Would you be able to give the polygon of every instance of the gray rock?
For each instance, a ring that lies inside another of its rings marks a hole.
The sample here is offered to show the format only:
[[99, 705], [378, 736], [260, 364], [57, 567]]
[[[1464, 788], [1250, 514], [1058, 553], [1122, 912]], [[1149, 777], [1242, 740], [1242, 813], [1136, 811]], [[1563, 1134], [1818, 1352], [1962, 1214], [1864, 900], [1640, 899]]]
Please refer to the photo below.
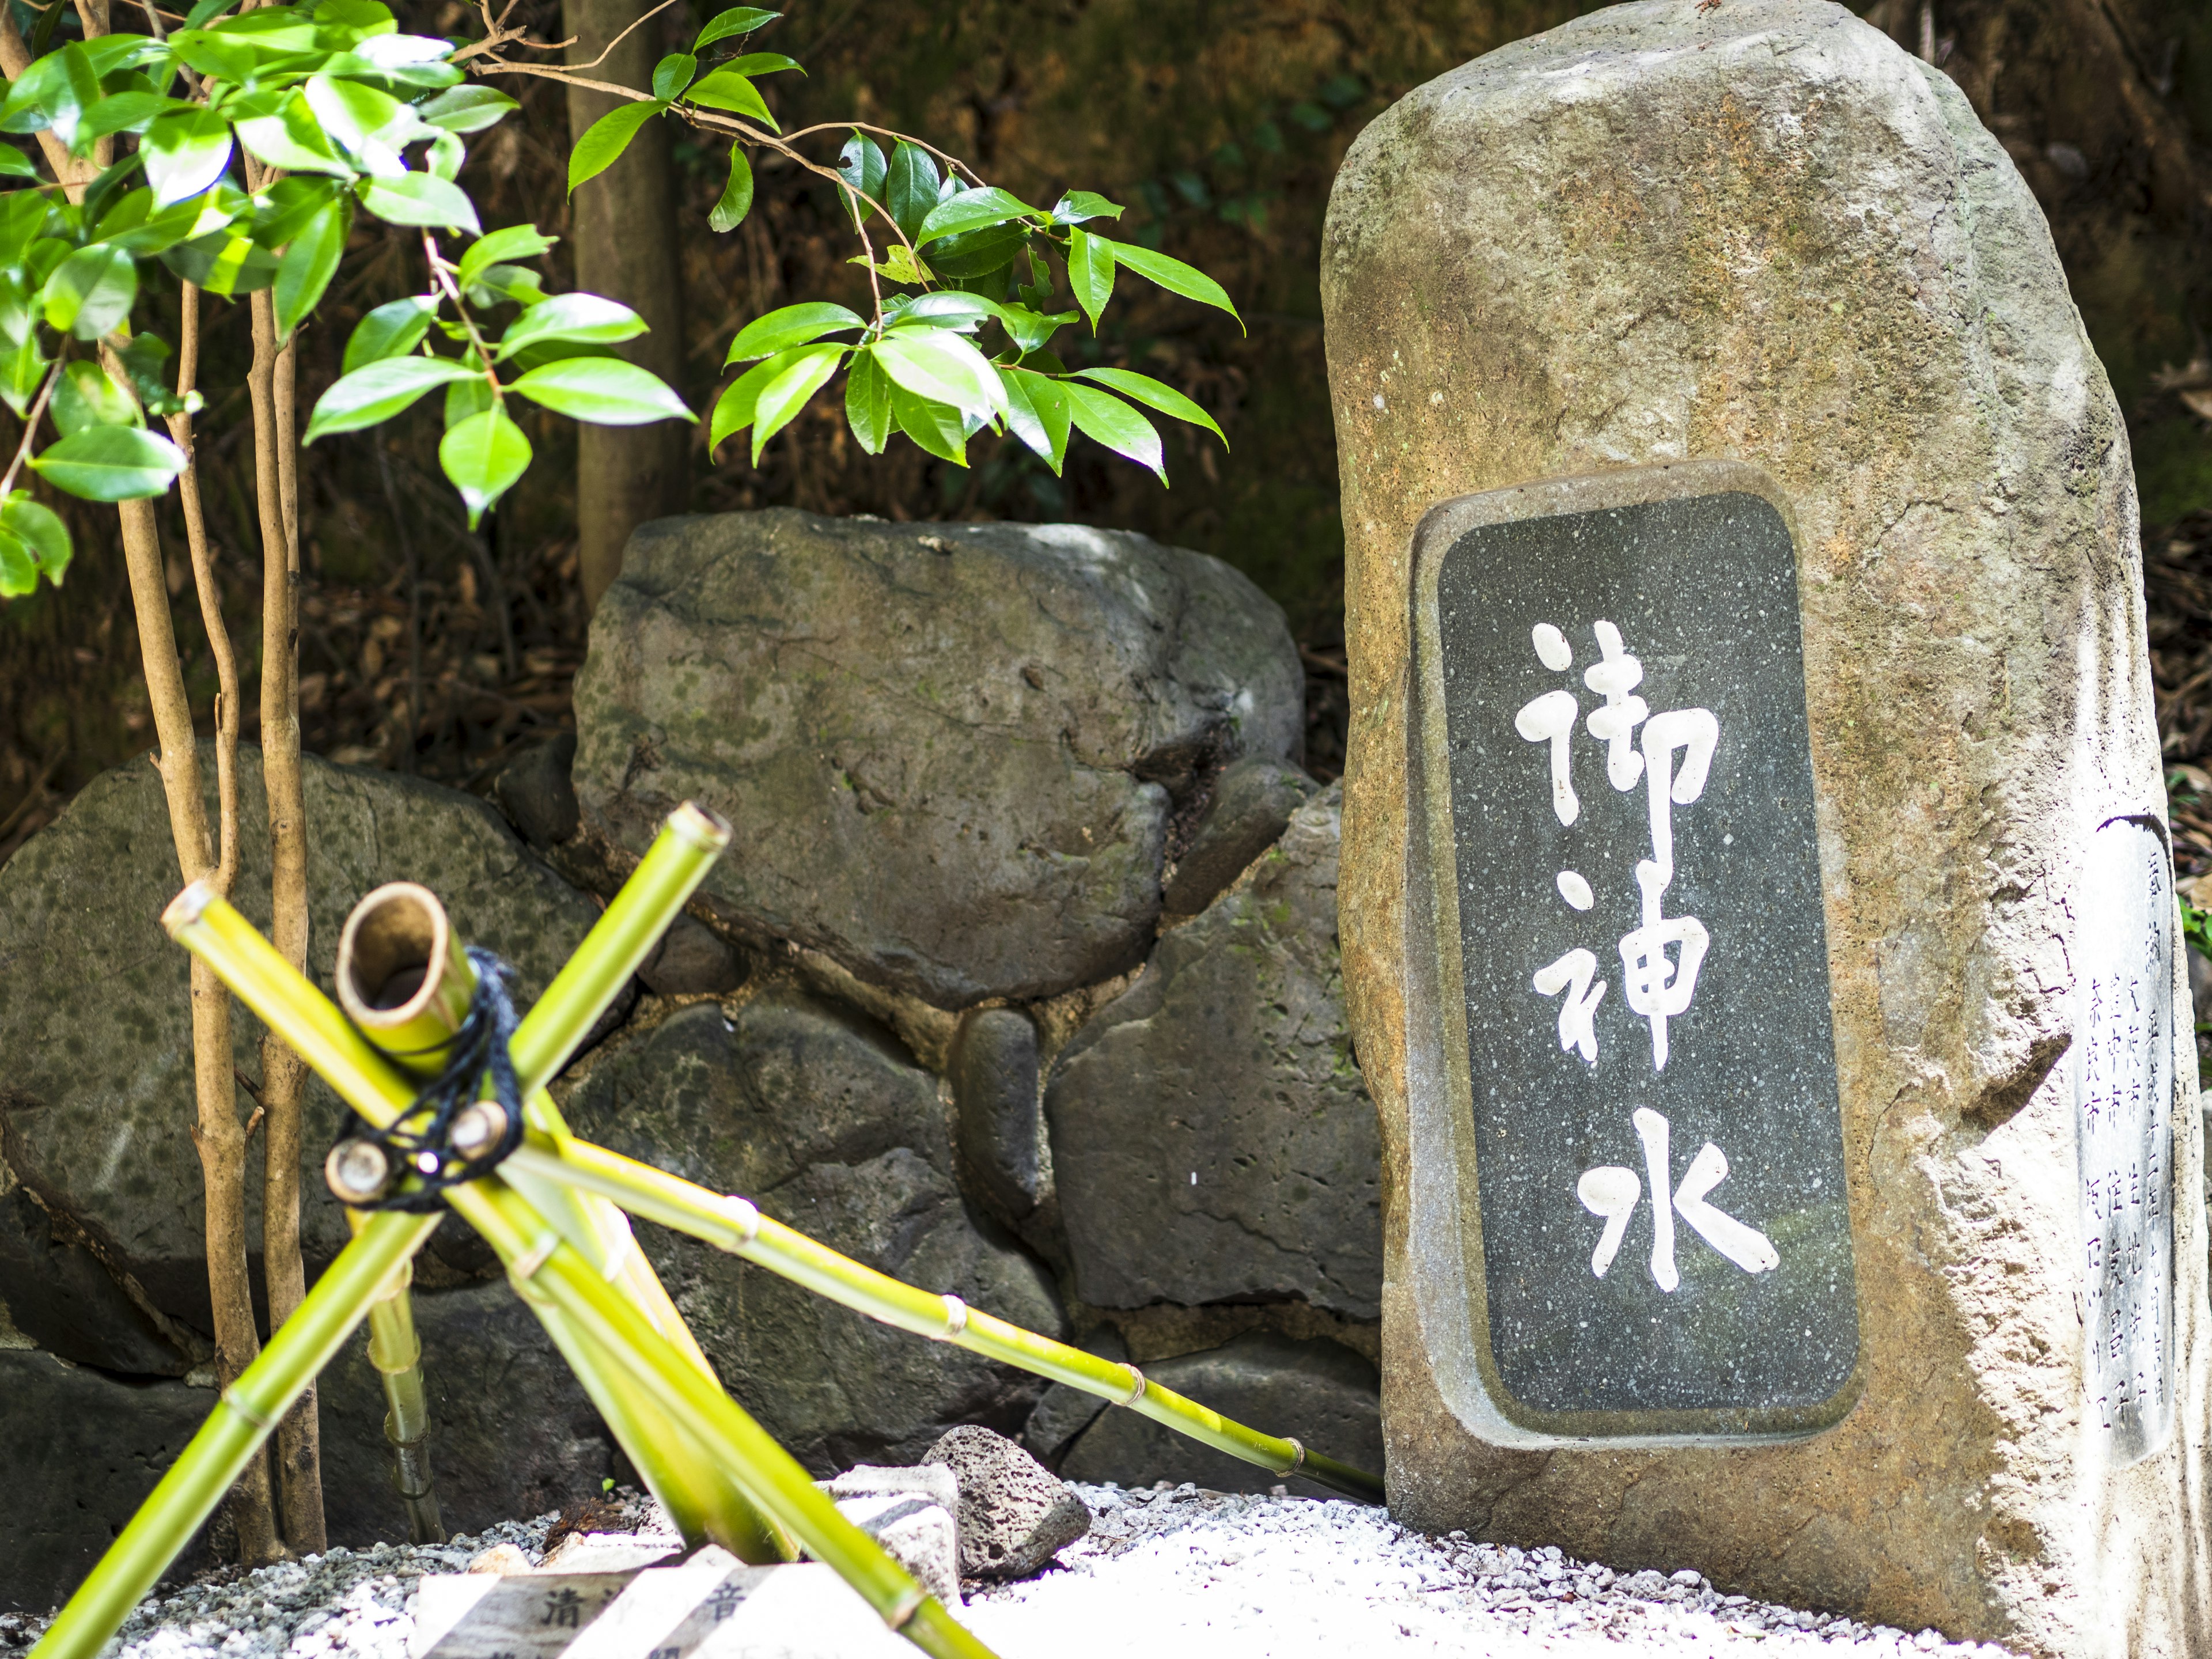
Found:
[[1377, 1316], [1381, 1286], [1380, 1152], [1373, 1110], [1352, 1057], [1341, 998], [1335, 924], [1340, 793], [1334, 787], [1302, 808], [1249, 883], [1164, 938], [1141, 979], [1079, 1032], [1055, 1067], [1046, 1097], [1054, 1177], [1079, 1295], [1097, 1307], [1297, 1297], [1359, 1319]]
[[192, 1368], [193, 1358], [167, 1336], [82, 1243], [57, 1225], [25, 1188], [18, 1187], [0, 1198], [0, 1282], [7, 1287], [1, 1302], [15, 1328], [46, 1350], [65, 1359], [126, 1375], [181, 1377]]
[[[1146, 1376], [1243, 1425], [1272, 1435], [1296, 1438], [1310, 1449], [1379, 1474], [1383, 1466], [1378, 1380], [1376, 1369], [1359, 1355], [1326, 1339], [1299, 1340], [1257, 1332], [1217, 1348], [1147, 1364]], [[1066, 1480], [1143, 1486], [1164, 1480], [1227, 1492], [1264, 1492], [1278, 1484], [1315, 1496], [1336, 1495], [1303, 1479], [1291, 1480], [1228, 1455], [1127, 1410], [1114, 1409], [1103, 1413], [1069, 1448], [1059, 1467]]]
[[961, 1571], [971, 1578], [1008, 1579], [1025, 1577], [1042, 1569], [1059, 1551], [1089, 1532], [1091, 1516], [1080, 1498], [1015, 1442], [978, 1425], [962, 1425], [945, 1433], [924, 1457], [924, 1465], [942, 1465], [957, 1481]]
[[963, 1548], [960, 1490], [951, 1471], [935, 1468], [888, 1468], [860, 1464], [823, 1484], [842, 1514], [883, 1547], [930, 1594], [948, 1607], [959, 1607]]
[[[1072, 1442], [1106, 1409], [1109, 1402], [1100, 1395], [1056, 1382], [1045, 1391], [1024, 1426], [1021, 1443], [1031, 1454], [1048, 1465], [1055, 1466]], [[1118, 1364], [1128, 1360], [1127, 1346], [1118, 1333], [1109, 1327], [1103, 1329], [1079, 1345], [1086, 1351]]]
[[[617, 1474], [619, 1453], [611, 1437], [536, 1317], [502, 1282], [412, 1295], [431, 1422], [430, 1461], [444, 1524], [449, 1534], [474, 1534], [499, 1521], [544, 1513], [599, 1493], [603, 1480]], [[351, 1546], [406, 1536], [405, 1514], [392, 1486], [391, 1462], [383, 1431], [386, 1407], [380, 1378], [368, 1361], [366, 1328], [355, 1334], [321, 1377], [319, 1388], [326, 1518], [331, 1541]], [[196, 1395], [211, 1407], [213, 1395]]]
[[[991, 1224], [969, 1213], [951, 1179], [951, 1133], [935, 1083], [880, 1029], [790, 990], [767, 990], [726, 1015], [716, 1004], [696, 1004], [604, 1055], [563, 1104], [578, 1133], [721, 1192], [742, 1192], [769, 1214], [874, 1267], [933, 1291], [951, 1292], [1027, 1328], [1057, 1334], [1065, 1321], [1046, 1273]], [[645, 1232], [645, 1247], [725, 1381], [803, 1462], [821, 1473], [862, 1461], [910, 1462], [954, 1422], [1019, 1423], [1044, 1386], [1035, 1379], [873, 1322], [738, 1259], [656, 1229]]]
[[502, 769], [493, 781], [492, 795], [508, 821], [532, 847], [544, 850], [569, 840], [579, 826], [579, 807], [570, 775], [576, 748], [575, 734], [563, 732], [528, 750]]
[[1215, 781], [1212, 794], [1164, 891], [1164, 911], [1171, 915], [1193, 915], [1201, 911], [1282, 834], [1292, 815], [1316, 790], [1316, 783], [1297, 768], [1264, 757], [1251, 757], [1227, 767]]
[[638, 971], [637, 977], [655, 995], [717, 994], [734, 990], [744, 981], [745, 967], [736, 949], [693, 917], [679, 915]]
[[[193, 1142], [187, 957], [164, 935], [157, 917], [181, 884], [158, 776], [141, 762], [102, 775], [0, 871], [0, 1082], [7, 1163], [50, 1210], [73, 1218], [109, 1260], [134, 1275], [156, 1307], [204, 1333], [210, 1322], [204, 1256], [202, 1176]], [[597, 916], [597, 907], [536, 861], [484, 801], [395, 775], [335, 767], [309, 757], [303, 769], [310, 852], [311, 971], [327, 986], [342, 919], [362, 893], [401, 877], [423, 882], [444, 898], [465, 939], [495, 947], [517, 968], [520, 1002], [535, 997]], [[350, 1235], [319, 1170], [342, 1116], [336, 1097], [313, 1081], [304, 1106], [302, 1230], [311, 1278]], [[269, 921], [269, 860], [258, 752], [248, 747], [240, 756], [242, 855], [235, 900], [247, 919], [265, 930]], [[241, 1008], [234, 1020], [234, 1061], [247, 1077], [258, 1076], [260, 1026]], [[249, 1243], [258, 1256], [261, 1182], [248, 1180]], [[0, 1279], [0, 1300], [13, 1304], [23, 1291]], [[215, 786], [211, 758], [204, 767], [210, 812]]]
[[[0, 1350], [0, 1486], [9, 1496], [0, 1512], [0, 1610], [44, 1613], [65, 1598], [88, 1573], [216, 1404], [216, 1394], [172, 1382], [127, 1385], [90, 1368], [70, 1365], [45, 1352]], [[187, 1575], [212, 1564], [203, 1539], [194, 1539], [180, 1556], [173, 1572]]]
[[1279, 610], [1244, 578], [1218, 561], [1127, 534], [1070, 526], [906, 525], [828, 520], [782, 510], [657, 521], [639, 530], [592, 623], [590, 654], [575, 685], [580, 740], [574, 775], [586, 833], [636, 855], [673, 805], [693, 797], [731, 818], [742, 854], [716, 866], [701, 895], [718, 921], [823, 951], [861, 977], [955, 1010], [994, 996], [1042, 997], [1114, 975], [1140, 961], [1158, 915], [1167, 824], [1205, 768], [1249, 755], [1294, 757], [1302, 733], [1302, 673]]
[[1016, 1225], [1036, 1210], [1042, 1186], [1041, 1152], [1043, 1139], [1037, 1033], [1031, 1019], [1016, 1009], [995, 1008], [975, 1012], [963, 1019], [951, 1047], [948, 1078], [956, 1108], [959, 1154], [972, 1191], [1005, 1223]]

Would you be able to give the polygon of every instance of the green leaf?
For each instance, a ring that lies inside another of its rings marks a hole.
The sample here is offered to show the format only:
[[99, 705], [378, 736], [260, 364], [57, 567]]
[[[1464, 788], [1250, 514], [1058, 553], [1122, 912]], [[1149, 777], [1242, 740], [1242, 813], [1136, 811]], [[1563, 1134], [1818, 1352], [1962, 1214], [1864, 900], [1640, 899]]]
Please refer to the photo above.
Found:
[[1079, 371], [1079, 377], [1110, 387], [1133, 400], [1169, 416], [1212, 430], [1228, 449], [1225, 435], [1212, 416], [1189, 398], [1154, 379], [1121, 368], [1097, 368]]
[[0, 598], [16, 598], [32, 593], [38, 585], [39, 561], [29, 547], [13, 534], [0, 530]]
[[1006, 305], [999, 308], [997, 315], [1006, 333], [1024, 356], [1042, 349], [1060, 329], [1076, 321], [1079, 314], [1073, 312], [1043, 313], [1020, 305]]
[[636, 365], [613, 357], [576, 357], [533, 368], [513, 382], [509, 389], [571, 418], [601, 425], [629, 426], [665, 419], [696, 420], [680, 398], [659, 378]]
[[56, 429], [65, 436], [87, 428], [100, 426], [143, 426], [144, 419], [137, 400], [97, 363], [80, 359], [64, 365], [49, 404]]
[[84, 499], [110, 502], [161, 495], [186, 463], [182, 454], [167, 439], [133, 425], [90, 427], [55, 442], [29, 464], [58, 489]]
[[930, 268], [918, 261], [906, 244], [900, 243], [891, 246], [882, 261], [872, 261], [864, 254], [852, 257], [847, 263], [866, 266], [878, 271], [887, 280], [898, 284], [916, 285], [933, 280]]
[[1106, 447], [1153, 471], [1165, 487], [1168, 482], [1164, 470], [1162, 447], [1158, 432], [1145, 416], [1118, 398], [1073, 380], [1059, 383], [1068, 401], [1070, 416], [1076, 428]]
[[59, 586], [73, 555], [72, 539], [64, 521], [52, 510], [29, 498], [26, 492], [17, 491], [0, 510], [0, 529], [9, 532], [27, 546], [41, 572], [52, 583]]
[[269, 186], [252, 204], [250, 233], [256, 245], [272, 252], [289, 243], [305, 230], [325, 206], [338, 199], [343, 187], [332, 179], [312, 175], [285, 177]]
[[989, 289], [991, 298], [1004, 298], [1012, 266], [1026, 243], [1031, 227], [1027, 221], [1014, 221], [945, 239], [933, 244], [930, 255], [931, 267], [941, 276]]
[[788, 368], [808, 347], [798, 347], [756, 364], [725, 391], [717, 402], [711, 418], [708, 447], [710, 455], [728, 437], [750, 425], [755, 418], [757, 399], [761, 390]]
[[709, 228], [720, 234], [733, 229], [748, 215], [754, 198], [754, 178], [743, 149], [732, 145], [729, 176], [722, 197], [708, 216]]
[[327, 135], [361, 162], [367, 172], [395, 173], [401, 166], [398, 151], [405, 142], [416, 136], [421, 124], [410, 107], [386, 93], [356, 81], [319, 75], [309, 77], [301, 90], [307, 106]]
[[697, 58], [690, 53], [672, 53], [665, 57], [656, 64], [652, 76], [652, 88], [656, 98], [665, 100], [672, 100], [691, 84], [697, 70]]
[[922, 398], [953, 405], [966, 416], [988, 420], [1004, 406], [1004, 393], [996, 368], [963, 337], [948, 331], [900, 328], [877, 343], [875, 352], [879, 363], [896, 384]]
[[817, 301], [783, 307], [755, 319], [740, 331], [726, 356], [726, 365], [772, 355], [817, 340], [826, 334], [841, 330], [865, 327], [864, 319], [843, 306]]
[[1056, 477], [1062, 470], [1070, 426], [1069, 402], [1060, 382], [1019, 368], [1000, 371], [1008, 404], [1006, 426], [1026, 446], [1045, 459]]
[[459, 281], [463, 287], [473, 285], [486, 269], [495, 264], [535, 258], [553, 247], [559, 239], [541, 234], [533, 224], [498, 228], [481, 238], [465, 252], [458, 266]]
[[646, 121], [661, 112], [664, 106], [656, 100], [622, 105], [594, 122], [575, 145], [568, 161], [568, 189], [571, 192], [617, 161]]
[[164, 115], [150, 125], [142, 147], [148, 182], [155, 191], [155, 206], [165, 207], [200, 195], [222, 175], [233, 152], [233, 137], [227, 120], [204, 107]]
[[274, 256], [255, 246], [249, 237], [227, 230], [182, 242], [162, 252], [162, 263], [185, 279], [221, 297], [228, 298], [268, 288], [273, 283], [279, 262]]
[[725, 110], [757, 119], [771, 131], [780, 132], [780, 128], [751, 81], [744, 75], [726, 68], [716, 70], [697, 82], [683, 94], [686, 101], [703, 106]]
[[456, 181], [466, 158], [466, 149], [459, 136], [449, 131], [439, 131], [428, 148], [423, 163], [424, 169], [436, 177], [449, 181]]
[[258, 113], [240, 113], [234, 106], [233, 112], [238, 141], [255, 157], [267, 165], [293, 173], [315, 173], [349, 178], [355, 169], [338, 155], [302, 94], [295, 91], [276, 101], [263, 96], [240, 105], [263, 110]]
[[35, 179], [40, 177], [35, 165], [22, 150], [12, 145], [0, 144], [0, 174]]
[[895, 148], [889, 161], [885, 180], [886, 204], [895, 222], [909, 240], [918, 239], [922, 223], [938, 204], [942, 179], [934, 160], [924, 149], [902, 140]]
[[495, 400], [490, 386], [479, 372], [468, 379], [454, 382], [447, 387], [443, 408], [443, 424], [448, 431], [464, 422], [491, 409]]
[[482, 380], [483, 371], [453, 360], [418, 356], [394, 356], [375, 361], [342, 376], [317, 402], [302, 442], [312, 443], [321, 436], [376, 425], [408, 408], [434, 387], [471, 379]]
[[756, 396], [751, 459], [757, 467], [766, 442], [796, 417], [841, 364], [850, 348], [836, 344], [820, 344], [800, 349], [780, 373], [763, 384]]
[[82, 46], [73, 42], [34, 61], [10, 86], [4, 104], [0, 104], [0, 131], [24, 133], [51, 130], [63, 143], [74, 149], [83, 115], [100, 100], [98, 74]]
[[[836, 169], [851, 190], [881, 203], [887, 168], [884, 154], [873, 140], [856, 130], [842, 149]], [[856, 225], [861, 222], [871, 210], [858, 202], [848, 192], [844, 198], [846, 208]]]
[[1107, 243], [1104, 238], [1093, 238], [1093, 241], [1110, 247], [1116, 267], [1125, 267], [1176, 294], [1226, 312], [1243, 327], [1240, 316], [1224, 290], [1211, 277], [1190, 265], [1152, 249], [1125, 243]]
[[416, 107], [416, 116], [427, 124], [452, 132], [469, 133], [491, 127], [519, 105], [515, 100], [487, 86], [471, 84], [452, 88]]
[[804, 76], [805, 72], [796, 60], [784, 54], [770, 52], [754, 52], [730, 58], [719, 66], [748, 76], [791, 70], [794, 70]]
[[1119, 219], [1125, 209], [1095, 192], [1079, 190], [1064, 195], [1053, 209], [1051, 216], [1055, 223], [1072, 225], [1100, 217]]
[[343, 357], [342, 374], [348, 376], [371, 363], [410, 352], [423, 338], [440, 304], [434, 296], [416, 295], [390, 301], [374, 309], [363, 318], [349, 339]]
[[17, 345], [0, 350], [0, 398], [20, 419], [24, 417], [47, 372], [48, 360], [40, 352], [35, 330], [27, 330], [25, 337]]
[[894, 296], [884, 310], [887, 324], [893, 325], [910, 323], [969, 331], [1002, 310], [995, 302], [979, 295], [955, 291], [941, 291], [919, 295]]
[[539, 274], [525, 266], [497, 264], [487, 267], [465, 291], [470, 303], [483, 310], [508, 301], [526, 307], [542, 302], [550, 296], [544, 293]]
[[393, 177], [362, 177], [356, 188], [363, 207], [387, 223], [446, 228], [475, 234], [479, 228], [475, 209], [465, 193], [456, 185], [427, 173], [410, 173]]
[[647, 332], [647, 326], [635, 311], [599, 296], [579, 292], [557, 295], [525, 310], [506, 330], [494, 355], [497, 360], [505, 360], [526, 345], [548, 340], [565, 340], [599, 344], [613, 344]]
[[890, 392], [891, 411], [897, 426], [927, 452], [964, 467], [967, 464], [964, 449], [968, 432], [958, 409], [917, 395], [904, 386], [893, 382]]
[[158, 117], [171, 112], [190, 110], [193, 106], [146, 90], [129, 90], [106, 96], [85, 115], [80, 127], [80, 136], [95, 138], [121, 133], [143, 131]]
[[350, 216], [343, 201], [334, 199], [325, 205], [292, 241], [280, 262], [272, 293], [279, 340], [287, 339], [321, 299], [337, 270], [350, 230]]
[[439, 454], [442, 471], [462, 494], [471, 531], [477, 527], [483, 514], [524, 474], [532, 456], [529, 443], [519, 426], [500, 409], [492, 409], [470, 417], [450, 429], [441, 442]]
[[1109, 300], [1115, 282], [1116, 243], [1074, 228], [1070, 233], [1067, 262], [1070, 285], [1074, 297], [1097, 332], [1099, 317]]
[[702, 29], [694, 42], [693, 52], [702, 52], [708, 46], [729, 37], [750, 33], [782, 14], [751, 7], [739, 7], [725, 10], [716, 15]]
[[846, 392], [846, 412], [850, 428], [866, 453], [872, 455], [882, 453], [892, 429], [891, 404], [893, 384], [874, 361], [872, 348], [861, 348], [854, 355], [848, 371]]
[[55, 270], [44, 286], [41, 295], [46, 319], [51, 327], [86, 340], [95, 340], [108, 333], [127, 318], [137, 290], [137, 271], [131, 256], [118, 247], [95, 244], [75, 252]]
[[924, 246], [935, 240], [996, 225], [1018, 218], [1041, 218], [1044, 216], [1000, 188], [991, 186], [963, 191], [936, 204], [925, 216], [915, 238], [917, 246]]
[[141, 332], [116, 355], [146, 412], [155, 414], [196, 413], [203, 404], [201, 394], [194, 391], [181, 400], [173, 393], [164, 366], [171, 354], [169, 345], [155, 334]]

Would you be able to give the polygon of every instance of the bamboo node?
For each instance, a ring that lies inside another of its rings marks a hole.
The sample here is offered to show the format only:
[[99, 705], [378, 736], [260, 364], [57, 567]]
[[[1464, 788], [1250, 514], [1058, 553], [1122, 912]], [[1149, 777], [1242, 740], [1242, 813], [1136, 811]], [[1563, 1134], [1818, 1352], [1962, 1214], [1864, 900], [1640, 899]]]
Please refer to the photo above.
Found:
[[250, 1425], [264, 1433], [272, 1431], [274, 1422], [249, 1403], [232, 1388], [227, 1387], [222, 1391], [221, 1401]]
[[908, 1588], [883, 1615], [887, 1626], [894, 1632], [901, 1631], [927, 1601], [932, 1600], [920, 1584], [910, 1581]]
[[1133, 1364], [1127, 1367], [1131, 1378], [1131, 1384], [1129, 1391], [1124, 1399], [1116, 1403], [1125, 1406], [1133, 1406], [1144, 1397], [1148, 1385], [1142, 1371]]
[[967, 1328], [969, 1309], [961, 1297], [951, 1293], [943, 1293], [941, 1299], [946, 1309], [946, 1328], [939, 1335], [938, 1340], [947, 1340], [962, 1334]]
[[540, 1232], [529, 1249], [510, 1263], [507, 1270], [510, 1279], [520, 1283], [528, 1281], [544, 1264], [562, 1242], [558, 1233], [549, 1228]]
[[166, 931], [173, 938], [185, 928], [199, 921], [206, 909], [220, 895], [213, 885], [204, 881], [195, 881], [189, 884], [174, 897], [162, 913], [161, 921]]
[[1295, 1437], [1284, 1437], [1288, 1444], [1293, 1449], [1294, 1455], [1288, 1466], [1273, 1471], [1279, 1475], [1288, 1476], [1296, 1473], [1302, 1468], [1306, 1457], [1306, 1449], [1300, 1440]]
[[724, 1197], [717, 1206], [718, 1212], [731, 1228], [734, 1236], [732, 1244], [725, 1248], [738, 1248], [751, 1243], [757, 1236], [761, 1218], [757, 1206], [747, 1199], [735, 1194]]

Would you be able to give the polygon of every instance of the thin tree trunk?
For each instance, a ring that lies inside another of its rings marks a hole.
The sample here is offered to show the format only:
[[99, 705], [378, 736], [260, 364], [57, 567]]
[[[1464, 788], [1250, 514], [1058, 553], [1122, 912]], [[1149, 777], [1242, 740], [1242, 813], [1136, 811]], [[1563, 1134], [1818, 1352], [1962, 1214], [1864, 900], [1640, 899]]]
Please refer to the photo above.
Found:
[[[309, 927], [304, 806], [297, 701], [298, 567], [294, 459], [292, 349], [278, 349], [272, 298], [265, 290], [251, 296], [253, 355], [249, 377], [264, 568], [261, 685], [261, 745], [271, 844], [272, 944], [292, 966], [305, 970]], [[262, 1047], [262, 1095], [264, 1119], [264, 1261], [272, 1328], [295, 1310], [306, 1292], [300, 1234], [301, 1103], [307, 1076], [303, 1061], [272, 1032]], [[286, 1540], [296, 1553], [319, 1553], [326, 1547], [319, 1470], [318, 1401], [311, 1386], [276, 1431], [279, 1492]]]
[[[668, 123], [654, 118], [641, 128], [620, 161], [580, 188], [572, 200], [571, 241], [578, 289], [616, 300], [637, 310], [651, 331], [618, 349], [681, 391], [684, 368], [681, 248], [677, 231], [676, 179]], [[587, 610], [593, 607], [620, 571], [623, 546], [634, 528], [646, 520], [684, 511], [688, 503], [690, 428], [683, 422], [664, 422], [625, 428], [579, 424], [576, 483], [580, 574]], [[568, 54], [570, 63], [590, 63], [640, 16], [640, 0], [562, 0], [563, 31], [576, 38]], [[631, 30], [591, 74], [612, 84], [649, 86], [659, 42], [657, 21]], [[572, 139], [621, 100], [573, 85], [566, 94]]]
[[[204, 1170], [206, 1243], [220, 1382], [228, 1388], [259, 1352], [246, 1259], [244, 1191], [245, 1133], [235, 1109], [229, 997], [219, 981], [195, 960], [190, 981], [197, 1116], [192, 1135]], [[187, 883], [219, 868], [210, 841], [190, 708], [170, 617], [155, 517], [150, 501], [119, 502], [118, 511], [157, 742], [155, 764], [162, 779], [180, 870]], [[231, 1510], [243, 1559], [252, 1565], [279, 1559], [265, 1458], [255, 1456], [234, 1491]]]

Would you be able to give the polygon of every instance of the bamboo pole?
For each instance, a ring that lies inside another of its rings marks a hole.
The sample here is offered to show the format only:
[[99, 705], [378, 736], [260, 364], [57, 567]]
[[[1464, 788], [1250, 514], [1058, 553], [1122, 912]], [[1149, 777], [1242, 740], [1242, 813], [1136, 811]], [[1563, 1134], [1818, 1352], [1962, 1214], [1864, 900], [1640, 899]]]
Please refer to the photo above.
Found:
[[[937, 1659], [990, 1659], [989, 1650], [966, 1632], [864, 1532], [842, 1515], [802, 1468], [708, 1374], [694, 1364], [519, 1192], [495, 1175], [450, 1191], [447, 1200], [498, 1252], [518, 1292], [543, 1317], [556, 1311], [571, 1331], [610, 1356], [743, 1486], [750, 1498], [817, 1558], [832, 1566], [894, 1628]], [[162, 918], [174, 939], [210, 963], [243, 1002], [283, 1038], [368, 1121], [386, 1127], [411, 1107], [415, 1091], [394, 1067], [225, 900], [197, 885], [182, 893]], [[89, 1659], [86, 1654], [55, 1652], [40, 1659]]]
[[743, 1197], [721, 1194], [573, 1136], [531, 1133], [502, 1168], [549, 1181], [562, 1181], [605, 1196], [632, 1213], [693, 1236], [884, 1323], [1038, 1374], [1132, 1409], [1163, 1425], [1281, 1476], [1298, 1475], [1364, 1501], [1381, 1502], [1384, 1486], [1378, 1477], [1306, 1448], [1294, 1437], [1272, 1436], [1248, 1427], [1144, 1377], [1134, 1365], [1115, 1363], [1017, 1327], [952, 1296], [927, 1292], [860, 1263], [766, 1216]]

